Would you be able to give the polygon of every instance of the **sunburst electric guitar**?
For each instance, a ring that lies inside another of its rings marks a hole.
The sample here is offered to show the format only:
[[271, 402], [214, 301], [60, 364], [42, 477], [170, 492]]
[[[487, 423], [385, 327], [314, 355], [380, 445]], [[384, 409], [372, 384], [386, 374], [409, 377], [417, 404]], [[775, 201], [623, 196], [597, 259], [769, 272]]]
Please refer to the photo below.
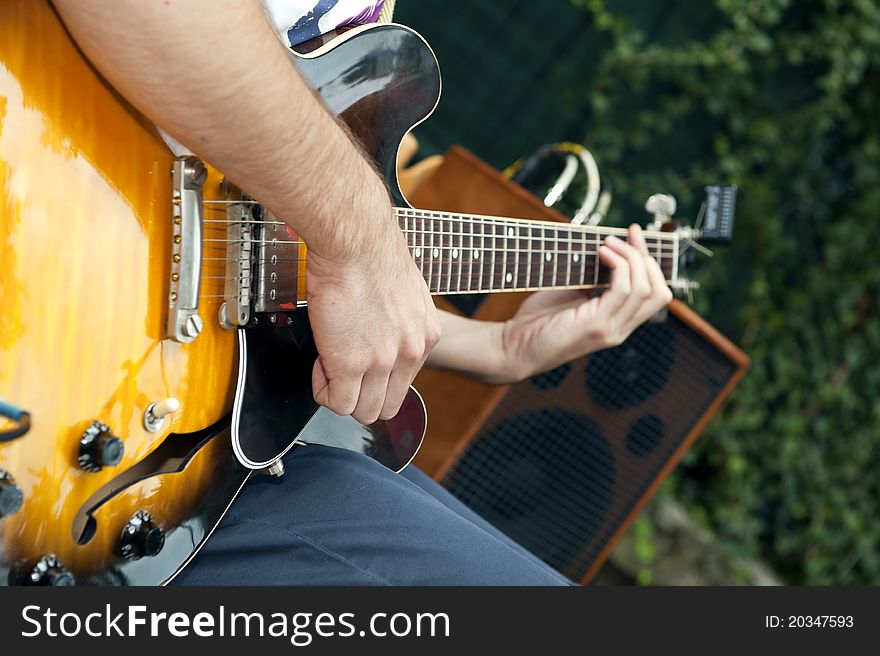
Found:
[[[152, 126], [110, 88], [81, 55], [46, 0], [6, 0], [0, 4], [0, 556], [0, 583], [35, 585], [110, 584], [154, 585], [168, 582], [204, 544], [249, 475], [258, 469], [281, 474], [280, 456], [300, 444], [319, 443], [358, 449], [395, 470], [407, 465], [419, 447], [426, 421], [422, 400], [411, 390], [398, 417], [366, 427], [315, 405], [311, 391], [311, 369], [317, 353], [310, 333], [304, 284], [306, 248], [295, 234], [194, 157], [175, 158]], [[413, 257], [433, 294], [594, 287], [608, 283], [596, 253], [603, 237], [621, 230], [410, 209], [397, 185], [395, 158], [404, 133], [428, 116], [439, 99], [440, 77], [434, 54], [419, 34], [398, 25], [359, 26], [303, 45], [290, 58], [332, 111], [349, 125], [384, 175]], [[671, 284], [678, 282], [681, 236], [674, 232], [647, 232], [647, 242]]]

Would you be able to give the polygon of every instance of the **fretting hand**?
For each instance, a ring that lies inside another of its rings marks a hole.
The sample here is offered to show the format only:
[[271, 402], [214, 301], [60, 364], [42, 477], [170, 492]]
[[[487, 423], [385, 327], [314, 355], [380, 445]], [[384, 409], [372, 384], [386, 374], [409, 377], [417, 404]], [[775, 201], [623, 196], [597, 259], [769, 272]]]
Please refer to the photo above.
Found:
[[581, 291], [548, 291], [536, 293], [527, 299], [513, 318], [503, 325], [502, 346], [515, 378], [521, 379], [552, 368], [588, 353], [620, 344], [638, 327], [670, 302], [672, 296], [659, 265], [649, 253], [641, 228], [634, 224], [629, 227], [629, 243], [615, 237], [608, 237], [599, 251], [600, 261], [612, 271], [609, 288], [603, 294], [587, 299]]
[[634, 225], [629, 228], [629, 243], [613, 237], [608, 238], [598, 252], [602, 263], [612, 270], [610, 287], [597, 296], [579, 290], [545, 291], [534, 293], [524, 302], [515, 316], [504, 323], [480, 322], [442, 312], [443, 338], [428, 360], [430, 365], [462, 372], [490, 383], [511, 383], [550, 369], [588, 353], [620, 344], [640, 325], [669, 303], [672, 297], [658, 263], [650, 256], [641, 229]]

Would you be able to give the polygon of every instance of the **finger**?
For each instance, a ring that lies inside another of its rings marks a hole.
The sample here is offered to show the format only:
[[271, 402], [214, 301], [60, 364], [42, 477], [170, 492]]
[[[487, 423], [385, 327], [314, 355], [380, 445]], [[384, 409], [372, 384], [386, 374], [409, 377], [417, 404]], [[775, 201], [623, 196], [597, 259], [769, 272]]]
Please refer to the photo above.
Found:
[[608, 238], [609, 246], [625, 257], [629, 265], [630, 277], [630, 293], [618, 312], [618, 317], [622, 325], [628, 323], [641, 307], [651, 296], [652, 288], [647, 274], [645, 257], [634, 247], [615, 238]]
[[367, 425], [374, 423], [378, 419], [385, 402], [390, 372], [379, 369], [370, 369], [363, 378], [356, 406], [351, 416], [361, 423]]
[[628, 297], [618, 312], [618, 316], [621, 326], [629, 324], [638, 312], [650, 298], [652, 290], [646, 268], [646, 260], [643, 254], [635, 247], [616, 239], [610, 245], [626, 258], [630, 268], [630, 275], [631, 289]]
[[665, 278], [659, 265], [655, 260], [651, 259], [647, 264], [647, 270], [652, 286], [652, 292], [651, 297], [640, 309], [632, 319], [627, 328], [630, 332], [649, 319], [672, 300], [672, 293], [667, 284]]
[[629, 226], [629, 243], [644, 256], [650, 257], [650, 256], [644, 234], [641, 228], [638, 224], [633, 224]]
[[630, 244], [642, 254], [646, 262], [646, 272], [653, 297], [660, 290], [666, 287], [665, 278], [655, 257], [651, 255], [642, 229], [636, 224], [632, 224], [629, 228], [629, 236]]
[[607, 245], [602, 245], [599, 250], [600, 259], [605, 266], [612, 270], [610, 284], [608, 290], [601, 296], [598, 308], [598, 312], [607, 318], [614, 316], [624, 304], [630, 293], [630, 275], [628, 261]]
[[411, 384], [412, 380], [408, 374], [398, 370], [393, 370], [389, 379], [384, 404], [379, 415], [379, 419], [387, 420], [393, 418], [397, 415], [404, 400]]
[[313, 367], [312, 381], [313, 387], [313, 395], [317, 403], [341, 415], [349, 415], [355, 410], [360, 391], [362, 376], [352, 374], [346, 375], [328, 376], [322, 360], [319, 356]]
[[326, 405], [326, 402], [329, 402], [329, 392], [328, 388], [329, 380], [324, 369], [320, 355], [314, 362], [312, 376], [312, 382], [313, 396], [316, 402], [322, 405]]
[[630, 243], [643, 254], [646, 264], [646, 271], [651, 289], [651, 296], [631, 319], [632, 324], [629, 328], [633, 329], [651, 317], [671, 300], [671, 294], [660, 266], [655, 257], [651, 255], [644, 234], [639, 226], [632, 224], [630, 228]]
[[658, 262], [652, 258], [647, 267], [648, 274], [651, 282], [653, 296], [658, 294], [663, 305], [667, 304], [671, 299], [671, 292], [666, 281], [665, 276]]

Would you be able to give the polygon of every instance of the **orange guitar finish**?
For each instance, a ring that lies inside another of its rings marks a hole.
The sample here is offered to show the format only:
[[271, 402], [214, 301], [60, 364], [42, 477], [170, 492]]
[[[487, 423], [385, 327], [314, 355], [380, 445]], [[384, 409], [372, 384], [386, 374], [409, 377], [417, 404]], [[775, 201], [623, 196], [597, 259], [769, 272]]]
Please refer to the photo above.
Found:
[[[25, 437], [0, 446], [0, 468], [13, 474], [25, 497], [23, 510], [0, 520], [0, 539], [7, 554], [27, 562], [53, 552], [78, 578], [107, 566], [132, 509], [143, 508], [172, 525], [211, 481], [216, 459], [228, 457], [217, 439], [188, 464], [190, 476], [153, 478], [131, 487], [97, 511], [99, 531], [88, 545], [76, 546], [69, 527], [75, 512], [92, 492], [155, 448], [170, 432], [187, 433], [214, 423], [230, 411], [237, 356], [235, 334], [206, 319], [200, 338], [185, 346], [165, 338], [171, 232], [171, 154], [153, 127], [101, 80], [73, 44], [48, 2], [25, 0], [0, 2], [0, 353], [0, 396], [31, 413], [34, 425]], [[98, 418], [125, 442], [125, 454], [120, 465], [89, 474], [77, 466], [78, 442], [85, 428]], [[169, 397], [178, 398], [182, 407], [160, 433], [147, 433], [142, 422], [147, 405]], [[216, 318], [221, 300], [222, 280], [202, 280], [201, 315]], [[217, 196], [220, 176], [213, 170], [205, 187], [205, 199]], [[206, 225], [205, 236], [225, 236], [225, 228]], [[222, 267], [207, 267], [202, 276], [223, 275]]]

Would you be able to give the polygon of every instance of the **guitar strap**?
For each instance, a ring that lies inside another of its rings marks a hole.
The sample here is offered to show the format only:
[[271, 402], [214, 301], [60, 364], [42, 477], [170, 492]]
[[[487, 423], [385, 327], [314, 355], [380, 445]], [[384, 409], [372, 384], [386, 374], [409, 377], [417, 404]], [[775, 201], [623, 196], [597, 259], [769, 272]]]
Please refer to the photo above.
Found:
[[396, 0], [385, 0], [385, 1], [378, 17], [377, 22], [382, 23], [392, 22], [393, 14]]

